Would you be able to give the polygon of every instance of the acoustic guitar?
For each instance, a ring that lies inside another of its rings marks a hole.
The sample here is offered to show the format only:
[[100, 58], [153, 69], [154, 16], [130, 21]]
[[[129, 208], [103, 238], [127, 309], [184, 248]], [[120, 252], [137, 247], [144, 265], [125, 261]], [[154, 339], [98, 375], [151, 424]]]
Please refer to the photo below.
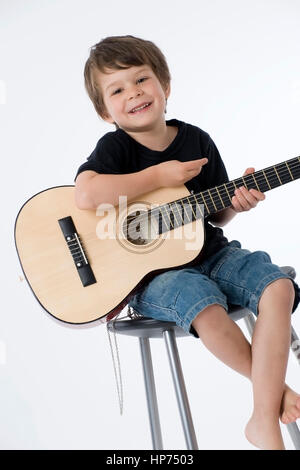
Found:
[[21, 208], [15, 221], [15, 244], [24, 275], [38, 301], [47, 312], [63, 322], [81, 324], [99, 320], [105, 322], [111, 319], [124, 308], [134, 294], [155, 276], [164, 271], [191, 265], [201, 262], [201, 251], [205, 241], [204, 219], [212, 214], [230, 206], [235, 189], [243, 185], [249, 189], [254, 188], [264, 192], [300, 178], [300, 156], [195, 194], [190, 193], [184, 184], [179, 187], [161, 188], [126, 203], [121, 197], [119, 206], [99, 206], [97, 210], [81, 210], [76, 207], [74, 197], [75, 187], [70, 185], [53, 187], [40, 192], [29, 199]]

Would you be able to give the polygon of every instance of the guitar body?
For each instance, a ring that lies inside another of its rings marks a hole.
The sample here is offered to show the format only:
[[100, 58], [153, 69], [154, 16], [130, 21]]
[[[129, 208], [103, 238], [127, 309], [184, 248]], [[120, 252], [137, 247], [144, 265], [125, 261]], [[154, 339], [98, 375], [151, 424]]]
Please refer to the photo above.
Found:
[[[150, 208], [190, 195], [186, 187], [164, 188], [144, 195], [122, 207], [111, 208], [105, 211], [85, 210], [77, 209], [74, 198], [75, 186], [58, 186], [38, 193], [24, 204], [17, 217], [15, 227], [15, 241], [18, 254], [24, 274], [32, 290], [42, 307], [56, 318], [65, 322], [79, 324], [86, 323], [101, 319], [105, 321], [114, 317], [128, 302], [129, 298], [153, 276], [165, 270], [187, 265], [199, 258], [204, 241], [203, 219], [198, 219], [185, 226], [158, 235], [148, 223], [146, 216], [140, 226], [140, 239], [129, 237], [126, 229], [133, 214], [143, 214]], [[67, 237], [70, 225], [74, 224], [79, 241]], [[77, 268], [84, 260], [88, 262], [88, 266]]]
[[264, 192], [300, 178], [300, 156], [191, 195], [185, 186], [159, 189], [142, 195], [128, 204], [121, 199], [118, 207], [98, 207], [97, 211], [77, 209], [75, 203], [75, 186], [59, 186], [40, 192], [27, 201], [20, 210], [15, 223], [15, 243], [24, 274], [33, 292], [43, 308], [58, 319], [68, 323], [81, 324], [101, 319], [105, 322], [113, 317], [126, 306], [131, 297], [143, 287], [156, 275], [167, 270], [196, 264], [202, 261], [201, 251], [204, 243], [204, 230], [203, 221], [205, 217], [231, 206], [231, 201], [237, 187], [243, 186]]

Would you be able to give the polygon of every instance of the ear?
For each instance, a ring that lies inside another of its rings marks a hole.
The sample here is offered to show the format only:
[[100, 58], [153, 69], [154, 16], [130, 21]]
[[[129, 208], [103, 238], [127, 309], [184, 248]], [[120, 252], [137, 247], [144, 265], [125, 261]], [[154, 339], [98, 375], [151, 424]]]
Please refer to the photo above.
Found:
[[114, 124], [114, 121], [107, 111], [105, 111], [101, 116], [101, 118], [105, 121], [109, 123]]
[[165, 92], [165, 96], [167, 100], [170, 95], [171, 90], [171, 86], [170, 83], [168, 83], [164, 91]]

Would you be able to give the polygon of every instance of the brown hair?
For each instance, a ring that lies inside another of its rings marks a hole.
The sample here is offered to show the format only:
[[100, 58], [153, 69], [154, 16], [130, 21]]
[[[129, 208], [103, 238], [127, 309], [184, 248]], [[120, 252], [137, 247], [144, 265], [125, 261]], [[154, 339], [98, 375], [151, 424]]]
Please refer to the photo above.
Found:
[[145, 40], [129, 35], [125, 36], [115, 36], [107, 37], [95, 45], [91, 47], [89, 57], [85, 64], [84, 73], [85, 87], [90, 98], [99, 116], [103, 118], [106, 114], [106, 110], [101, 91], [96, 82], [94, 71], [98, 71], [105, 73], [106, 68], [119, 70], [120, 69], [126, 69], [132, 66], [149, 65], [159, 80], [164, 90], [166, 89], [170, 82], [171, 77], [165, 57], [157, 46], [153, 42]]

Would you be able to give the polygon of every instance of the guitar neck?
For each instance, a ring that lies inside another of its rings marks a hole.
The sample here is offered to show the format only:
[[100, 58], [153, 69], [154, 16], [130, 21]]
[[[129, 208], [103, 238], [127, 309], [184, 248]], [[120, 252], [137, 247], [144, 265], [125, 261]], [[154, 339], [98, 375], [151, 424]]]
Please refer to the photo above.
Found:
[[300, 157], [297, 157], [233, 180], [223, 184], [163, 205], [156, 208], [150, 211], [156, 218], [159, 224], [159, 233], [165, 232], [194, 221], [202, 217], [206, 217], [212, 214], [223, 210], [231, 205], [231, 201], [235, 191], [239, 187], [244, 186], [248, 189], [256, 189], [262, 192], [265, 192], [300, 178]]

